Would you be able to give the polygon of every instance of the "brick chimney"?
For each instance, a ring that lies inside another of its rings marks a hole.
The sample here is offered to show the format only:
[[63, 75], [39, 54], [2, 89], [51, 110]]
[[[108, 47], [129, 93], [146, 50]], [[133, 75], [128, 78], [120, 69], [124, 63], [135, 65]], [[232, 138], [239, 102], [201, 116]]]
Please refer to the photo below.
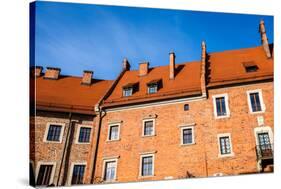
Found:
[[149, 62], [142, 62], [144, 63], [140, 63], [139, 66], [139, 76], [144, 76], [148, 74], [149, 64]]
[[170, 59], [169, 68], [169, 77], [170, 79], [174, 79], [175, 77], [175, 53], [174, 52], [170, 52], [169, 55], [169, 61]]
[[125, 58], [124, 57], [123, 64], [123, 70], [130, 70], [130, 65], [127, 59]]
[[204, 97], [206, 94], [206, 60], [207, 62], [206, 56], [207, 54], [206, 49], [206, 45], [205, 41], [202, 41], [201, 46], [201, 64], [200, 79], [202, 94]]
[[41, 66], [35, 66], [31, 68], [31, 75], [36, 77], [40, 77], [42, 73], [43, 67]]
[[58, 78], [60, 74], [61, 69], [60, 68], [48, 67], [47, 68], [47, 69], [45, 73], [44, 78], [49, 79], [54, 79], [54, 80], [58, 79]]
[[267, 57], [267, 58], [271, 58], [271, 55], [269, 47], [268, 40], [266, 33], [264, 22], [265, 21], [261, 20], [259, 26], [259, 30], [261, 37], [261, 42], [262, 44]]
[[84, 70], [83, 75], [82, 82], [81, 83], [85, 85], [91, 85], [92, 82], [93, 72], [94, 71]]

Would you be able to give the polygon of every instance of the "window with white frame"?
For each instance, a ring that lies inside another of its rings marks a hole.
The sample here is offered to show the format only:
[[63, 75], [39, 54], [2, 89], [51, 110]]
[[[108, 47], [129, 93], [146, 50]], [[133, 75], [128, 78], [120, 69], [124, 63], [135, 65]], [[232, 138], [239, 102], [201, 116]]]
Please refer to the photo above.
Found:
[[259, 89], [257, 90], [247, 91], [248, 101], [249, 108], [251, 113], [257, 113], [264, 112], [265, 110], [265, 106], [263, 102], [262, 93], [263, 92]]
[[187, 145], [194, 144], [195, 142], [194, 127], [195, 124], [194, 123], [192, 124], [180, 126], [181, 132], [180, 136], [181, 140], [181, 145]]
[[151, 136], [155, 135], [155, 121], [154, 119], [150, 119], [148, 120], [143, 120], [143, 134], [141, 135], [146, 136]]
[[84, 174], [86, 165], [84, 164], [75, 164], [73, 165], [72, 174], [71, 181], [71, 185], [82, 184], [83, 184]]
[[125, 87], [127, 88], [123, 88], [123, 96], [125, 97], [132, 96], [133, 91], [133, 87]]
[[104, 169], [103, 180], [107, 182], [115, 181], [116, 180], [117, 164], [117, 159], [106, 159], [108, 160], [104, 160]]
[[157, 92], [158, 86], [158, 84], [156, 83], [152, 83], [148, 84], [148, 94], [152, 94]]
[[39, 186], [49, 186], [50, 184], [54, 184], [53, 181], [54, 175], [54, 171], [56, 166], [55, 162], [38, 162], [37, 168], [36, 171], [36, 185]]
[[64, 124], [56, 123], [47, 123], [46, 131], [45, 132], [44, 141], [47, 142], [59, 142], [59, 144], [62, 140], [63, 131], [64, 127]]
[[219, 151], [219, 155], [222, 156], [229, 156], [233, 155], [232, 147], [231, 138], [230, 134], [226, 133], [228, 134], [220, 134], [218, 135]]
[[140, 171], [140, 176], [144, 177], [149, 176], [153, 176], [154, 174], [154, 154], [148, 154], [144, 155], [141, 155], [141, 159], [140, 162], [141, 160]]
[[228, 95], [226, 94], [221, 94], [219, 95], [214, 95], [213, 97], [214, 113], [214, 114], [216, 118], [220, 118], [229, 117], [230, 115], [230, 113], [228, 103]]
[[109, 125], [108, 138], [109, 141], [119, 140], [120, 135], [119, 137], [120, 129], [120, 124], [112, 124], [114, 125]]
[[77, 136], [77, 142], [80, 143], [89, 143], [91, 138], [91, 127], [89, 126], [79, 126], [78, 129], [78, 133], [76, 134], [79, 134], [75, 136]]

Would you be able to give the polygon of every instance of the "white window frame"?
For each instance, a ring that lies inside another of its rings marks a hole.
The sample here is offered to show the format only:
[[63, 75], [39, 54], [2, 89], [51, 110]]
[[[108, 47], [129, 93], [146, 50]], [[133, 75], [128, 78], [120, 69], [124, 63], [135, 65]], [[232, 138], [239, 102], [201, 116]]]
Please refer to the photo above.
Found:
[[[147, 85], [147, 94], [154, 94], [158, 92], [158, 83], [151, 83], [151, 84]], [[152, 88], [151, 86], [154, 86], [153, 88], [156, 88], [154, 93], [150, 93], [150, 88]], [[154, 86], [155, 85], [155, 86]]]
[[[194, 128], [195, 124], [191, 124], [189, 125], [184, 125], [180, 126], [180, 136], [181, 134], [180, 139], [180, 145], [182, 146], [186, 146], [195, 144], [195, 130]], [[192, 129], [192, 143], [184, 144], [183, 141], [183, 130], [185, 129]]]
[[[154, 172], [155, 156], [155, 152], [143, 152], [145, 153], [141, 153], [140, 157], [139, 172], [139, 178], [155, 177], [153, 176], [155, 176]], [[152, 157], [152, 175], [147, 175], [143, 176], [142, 173], [142, 165], [143, 167], [142, 163], [142, 159], [145, 157]]]
[[[44, 135], [43, 142], [48, 143], [62, 143], [62, 141], [64, 133], [65, 123], [64, 123], [48, 122], [46, 126], [45, 132]], [[59, 141], [51, 141], [47, 140], [47, 138], [49, 130], [50, 125], [56, 125], [61, 126], [61, 129]]]
[[[230, 157], [234, 156], [233, 148], [232, 145], [232, 141], [231, 134], [229, 133], [222, 133], [217, 135], [218, 144], [218, 148], [219, 152], [218, 153], [218, 157]], [[229, 137], [230, 144], [230, 148], [231, 152], [230, 154], [221, 154], [221, 150], [220, 139], [222, 137]]]
[[[133, 94], [133, 87], [127, 87], [122, 89], [124, 90], [122, 91], [123, 93], [123, 97], [128, 97], [132, 96]], [[125, 96], [127, 95], [124, 94], [127, 92], [125, 92], [128, 88], [130, 91], [130, 95]]]
[[42, 165], [53, 165], [52, 172], [50, 178], [49, 185], [51, 184], [55, 184], [54, 182], [54, 178], [56, 170], [56, 162], [50, 162], [42, 161], [38, 161], [36, 167], [36, 169], [35, 176], [36, 174], [35, 179], [35, 185], [36, 185], [39, 173], [40, 167]]
[[[226, 93], [222, 94], [220, 94], [214, 95], [212, 96], [213, 100], [214, 114], [215, 118], [218, 119], [226, 118], [230, 117], [230, 113], [229, 104], [228, 94]], [[227, 115], [222, 116], [218, 116], [217, 113], [216, 98], [221, 98], [219, 97], [223, 97], [225, 98], [226, 114]]]
[[[247, 95], [247, 100], [250, 113], [253, 114], [264, 113], [266, 109], [263, 99], [262, 90], [260, 89], [254, 89], [256, 90], [252, 90], [246, 91]], [[253, 112], [251, 104], [250, 95], [252, 93], [257, 93], [259, 94], [259, 98], [261, 106], [261, 111]]]
[[71, 183], [73, 174], [73, 170], [75, 165], [85, 165], [85, 169], [83, 178], [83, 182], [85, 179], [87, 164], [87, 162], [83, 161], [84, 162], [73, 162], [72, 161], [71, 166], [69, 170], [67, 178], [67, 185], [70, 186], [71, 186]]
[[[151, 119], [143, 119], [142, 124], [142, 137], [149, 137], [157, 135], [155, 133], [155, 118]], [[145, 122], [149, 122], [147, 121], [153, 121], [153, 131], [151, 135], [144, 135], [145, 127]]]
[[[92, 137], [93, 127], [90, 125], [85, 125], [79, 124], [77, 128], [77, 132], [75, 138], [75, 144], [90, 144], [92, 139]], [[79, 138], [80, 132], [81, 127], [90, 128], [91, 129], [90, 134], [89, 142], [79, 142]]]
[[[121, 127], [121, 123], [110, 123], [108, 126], [108, 130], [107, 139], [108, 143], [110, 141], [119, 141], [120, 139], [120, 133]], [[114, 126], [118, 126], [118, 138], [116, 139], [110, 139], [110, 133], [111, 127], [113, 127]]]
[[[103, 162], [102, 173], [102, 180], [107, 183], [110, 182], [116, 182], [117, 178], [118, 164], [118, 162], [119, 156], [114, 156], [116, 157], [109, 157], [103, 158]], [[112, 180], [105, 180], [105, 173], [106, 163], [109, 162], [113, 162], [111, 161], [115, 161], [116, 164], [115, 171], [114, 179]]]

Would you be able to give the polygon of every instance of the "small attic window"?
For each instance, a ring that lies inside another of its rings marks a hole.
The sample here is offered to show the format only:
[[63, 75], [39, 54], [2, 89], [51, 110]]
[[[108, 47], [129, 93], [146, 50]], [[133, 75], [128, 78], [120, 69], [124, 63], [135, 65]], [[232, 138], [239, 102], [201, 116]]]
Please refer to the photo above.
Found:
[[247, 73], [254, 72], [256, 72], [258, 70], [258, 66], [253, 62], [252, 61], [250, 62], [244, 62], [243, 64]]
[[129, 83], [124, 86], [123, 87], [123, 96], [125, 97], [132, 96], [134, 92], [137, 88], [138, 87], [138, 83]]
[[148, 94], [152, 94], [157, 93], [159, 86], [159, 85], [161, 81], [161, 79], [155, 79], [157, 80], [153, 80], [147, 83], [147, 88], [148, 86], [147, 90]]

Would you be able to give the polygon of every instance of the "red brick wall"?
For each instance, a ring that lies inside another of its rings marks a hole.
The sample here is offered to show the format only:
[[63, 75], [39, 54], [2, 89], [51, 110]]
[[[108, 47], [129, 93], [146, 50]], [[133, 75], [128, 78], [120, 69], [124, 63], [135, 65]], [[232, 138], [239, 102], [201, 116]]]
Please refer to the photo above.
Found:
[[[59, 172], [59, 168], [61, 163], [63, 150], [65, 144], [67, 132], [69, 128], [69, 115], [67, 114], [55, 112], [54, 113], [48, 112], [37, 111], [37, 115], [35, 119], [35, 124], [31, 122], [31, 133], [33, 133], [31, 136], [31, 146], [35, 146], [31, 150], [30, 158], [35, 164], [34, 168], [36, 171], [37, 164], [39, 161], [52, 162], [56, 162], [56, 167], [54, 179], [54, 183], [56, 184], [58, 179]], [[71, 162], [87, 162], [86, 168], [85, 179], [84, 178], [85, 183], [90, 183], [91, 170], [92, 158], [92, 150], [94, 138], [94, 127], [93, 116], [73, 115], [72, 117], [72, 121], [75, 121], [74, 126], [74, 139], [72, 142], [71, 150], [71, 154], [69, 158], [69, 165], [68, 173], [70, 170]], [[63, 123], [65, 124], [62, 141], [61, 143], [54, 143], [44, 142], [44, 136], [48, 122], [57, 123]], [[78, 132], [78, 126], [79, 124], [92, 126], [92, 133], [91, 144], [75, 144], [76, 133]], [[64, 169], [62, 169], [60, 180], [61, 182], [64, 173]]]
[[[256, 158], [254, 128], [257, 127], [257, 115], [250, 114], [248, 109], [246, 90], [262, 89], [263, 97], [266, 108], [265, 113], [261, 114], [264, 118], [265, 124], [273, 128], [273, 83], [264, 83], [258, 84], [224, 88], [209, 90], [209, 96], [207, 100], [205, 99], [189, 102], [190, 110], [185, 112], [183, 108], [184, 103], [166, 105], [125, 110], [113, 112], [108, 112], [104, 118], [102, 124], [97, 164], [96, 173], [95, 177], [102, 177], [103, 157], [116, 156], [121, 156], [118, 160], [117, 177], [118, 182], [149, 180], [160, 180], [170, 176], [174, 178], [185, 178], [187, 170], [192, 176], [199, 177], [211, 176], [216, 173], [222, 173], [232, 175], [257, 171], [257, 162]], [[140, 152], [158, 151], [155, 154], [155, 176], [148, 178], [139, 178]], [[223, 119], [214, 119], [213, 106], [212, 95], [218, 94], [227, 93], [229, 98], [230, 117]], [[221, 133], [231, 133], [232, 145], [234, 153], [234, 157], [218, 157], [219, 152], [217, 134]], [[187, 146], [180, 146], [180, 130], [179, 125], [196, 122], [195, 129], [195, 140], [196, 144]], [[142, 125], [142, 119], [150, 115], [157, 114], [156, 123], [156, 136], [150, 137], [141, 137]], [[116, 141], [106, 142], [108, 130], [108, 123], [113, 121], [122, 121], [120, 133], [121, 141]]]

